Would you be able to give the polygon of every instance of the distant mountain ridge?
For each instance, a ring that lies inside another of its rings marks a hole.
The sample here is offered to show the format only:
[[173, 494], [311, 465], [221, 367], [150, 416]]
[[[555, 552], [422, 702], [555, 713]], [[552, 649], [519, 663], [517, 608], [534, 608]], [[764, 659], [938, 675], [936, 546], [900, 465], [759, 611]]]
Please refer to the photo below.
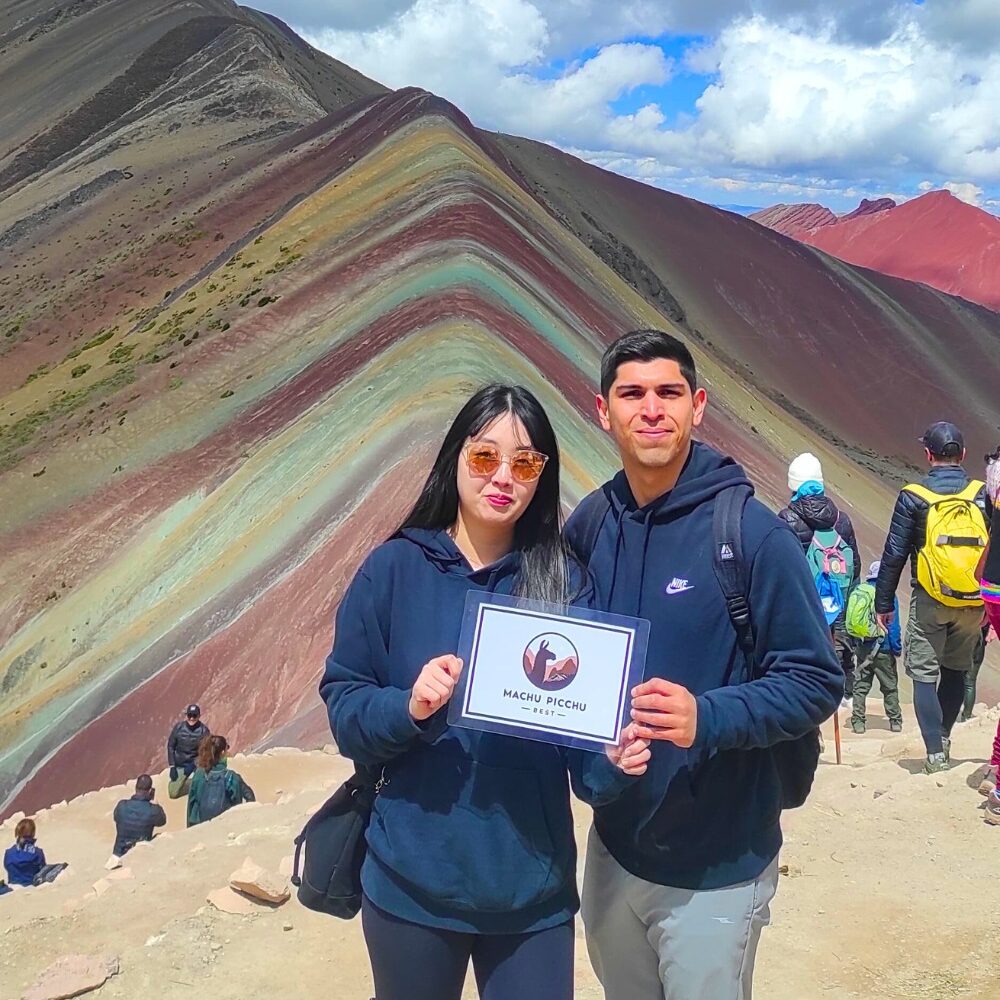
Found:
[[953, 196], [949, 191], [932, 191], [899, 205], [892, 198], [864, 199], [855, 211], [839, 217], [819, 204], [778, 205], [749, 215], [751, 219], [778, 232], [819, 248], [847, 262], [923, 283], [1000, 311], [1000, 219]]

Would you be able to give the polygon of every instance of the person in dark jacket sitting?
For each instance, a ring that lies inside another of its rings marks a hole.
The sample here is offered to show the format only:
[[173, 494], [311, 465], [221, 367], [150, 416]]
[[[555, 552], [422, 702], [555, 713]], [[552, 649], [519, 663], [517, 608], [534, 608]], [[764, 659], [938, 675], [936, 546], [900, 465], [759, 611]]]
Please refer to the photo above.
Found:
[[20, 820], [15, 829], [15, 843], [4, 852], [4, 863], [8, 884], [15, 886], [32, 886], [35, 878], [46, 865], [45, 855], [41, 848], [36, 845], [36, 826], [34, 820], [27, 818]]
[[930, 594], [918, 580], [918, 561], [925, 544], [931, 501], [919, 491], [926, 490], [939, 497], [955, 496], [968, 492], [985, 521], [989, 520], [984, 487], [973, 495], [972, 482], [961, 464], [966, 454], [962, 432], [950, 422], [937, 422], [921, 438], [930, 470], [917, 488], [903, 488], [896, 501], [876, 583], [875, 607], [883, 626], [888, 627], [894, 616], [894, 597], [906, 560], [912, 560], [912, 591], [904, 657], [905, 672], [914, 682], [913, 704], [928, 756], [924, 769], [929, 774], [949, 768], [950, 733], [963, 703], [966, 673], [971, 670], [979, 641], [984, 611], [976, 582], [976, 600], [963, 606], [946, 604]]
[[140, 841], [150, 841], [153, 837], [155, 828], [165, 826], [166, 816], [163, 808], [152, 801], [155, 795], [152, 779], [148, 774], [138, 776], [135, 785], [135, 793], [128, 799], [120, 801], [116, 806], [113, 814], [116, 827], [116, 837], [113, 849], [114, 856], [121, 857]]
[[[788, 485], [793, 494], [789, 505], [781, 510], [778, 516], [792, 528], [802, 545], [804, 552], [808, 551], [816, 532], [834, 530], [853, 553], [853, 571], [849, 590], [860, 582], [861, 568], [861, 557], [854, 527], [849, 516], [838, 508], [826, 493], [821, 463], [813, 454], [805, 453], [796, 458], [789, 466]], [[852, 703], [854, 676], [854, 654], [846, 632], [846, 605], [848, 594], [844, 593], [844, 609], [833, 624], [834, 643], [845, 674], [844, 705]]]
[[170, 773], [169, 797], [175, 799], [184, 796], [189, 790], [191, 777], [197, 766], [198, 749], [203, 739], [210, 734], [209, 727], [200, 720], [201, 710], [197, 704], [192, 704], [187, 707], [184, 718], [173, 727], [167, 742], [167, 757]]

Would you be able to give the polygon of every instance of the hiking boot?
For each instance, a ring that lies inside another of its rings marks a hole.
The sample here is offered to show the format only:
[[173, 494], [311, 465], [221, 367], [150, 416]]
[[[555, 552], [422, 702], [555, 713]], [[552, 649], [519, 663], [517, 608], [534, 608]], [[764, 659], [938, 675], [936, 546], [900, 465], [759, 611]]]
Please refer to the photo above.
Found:
[[1000, 797], [995, 789], [989, 795], [986, 802], [984, 818], [987, 824], [1000, 826]]
[[923, 767], [923, 773], [928, 774], [933, 774], [945, 771], [949, 769], [949, 762], [944, 752], [929, 754]]
[[997, 775], [995, 769], [991, 767], [987, 771], [978, 787], [979, 793], [984, 796], [988, 796], [997, 789]]
[[858, 720], [852, 720], [852, 729], [855, 734], [861, 735], [865, 733], [866, 729], [866, 725], [864, 721]]
[[890, 720], [890, 731], [894, 733], [898, 733], [902, 731], [902, 720]]

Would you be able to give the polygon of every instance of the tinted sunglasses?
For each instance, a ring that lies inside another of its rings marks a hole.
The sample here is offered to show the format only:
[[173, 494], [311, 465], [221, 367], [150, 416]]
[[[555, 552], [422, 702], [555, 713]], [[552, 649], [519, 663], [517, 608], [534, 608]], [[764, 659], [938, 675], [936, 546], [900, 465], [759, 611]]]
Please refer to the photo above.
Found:
[[466, 459], [470, 473], [479, 476], [493, 476], [505, 460], [509, 463], [512, 477], [520, 483], [530, 483], [539, 479], [548, 460], [548, 456], [530, 449], [516, 449], [512, 455], [507, 455], [494, 445], [486, 443], [474, 443], [465, 448]]

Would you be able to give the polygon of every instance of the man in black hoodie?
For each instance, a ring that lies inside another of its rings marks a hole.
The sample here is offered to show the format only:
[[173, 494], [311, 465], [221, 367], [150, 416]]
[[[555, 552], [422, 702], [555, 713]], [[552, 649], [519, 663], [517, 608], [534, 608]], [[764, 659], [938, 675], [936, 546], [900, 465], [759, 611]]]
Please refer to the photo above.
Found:
[[839, 509], [826, 493], [821, 462], [813, 455], [805, 452], [791, 462], [788, 473], [788, 486], [792, 493], [791, 502], [777, 514], [793, 529], [801, 544], [804, 552], [808, 553], [817, 532], [835, 532], [852, 554], [853, 562], [848, 593], [844, 593], [842, 610], [833, 624], [832, 632], [837, 654], [845, 674], [845, 705], [850, 705], [853, 694], [854, 670], [854, 656], [846, 631], [846, 607], [849, 591], [859, 584], [861, 572], [861, 558], [854, 528], [849, 515]]
[[834, 712], [843, 692], [843, 679], [811, 575], [796, 538], [776, 516], [751, 497], [743, 511], [741, 551], [749, 579], [753, 680], [746, 679], [744, 658], [715, 567], [734, 558], [733, 545], [716, 545], [715, 511], [752, 487], [739, 464], [691, 438], [708, 402], [687, 347], [664, 332], [640, 330], [624, 336], [609, 347], [602, 362], [598, 417], [619, 447], [624, 470], [582, 502], [566, 526], [567, 540], [592, 574], [602, 609], [647, 618], [651, 625], [644, 683], [633, 690], [632, 715], [644, 737], [655, 741], [647, 774], [612, 804], [598, 808], [589, 842], [582, 911], [591, 958], [608, 1000], [749, 998], [757, 945], [776, 888], [782, 804], [788, 800], [778, 768], [778, 743], [794, 749]]

